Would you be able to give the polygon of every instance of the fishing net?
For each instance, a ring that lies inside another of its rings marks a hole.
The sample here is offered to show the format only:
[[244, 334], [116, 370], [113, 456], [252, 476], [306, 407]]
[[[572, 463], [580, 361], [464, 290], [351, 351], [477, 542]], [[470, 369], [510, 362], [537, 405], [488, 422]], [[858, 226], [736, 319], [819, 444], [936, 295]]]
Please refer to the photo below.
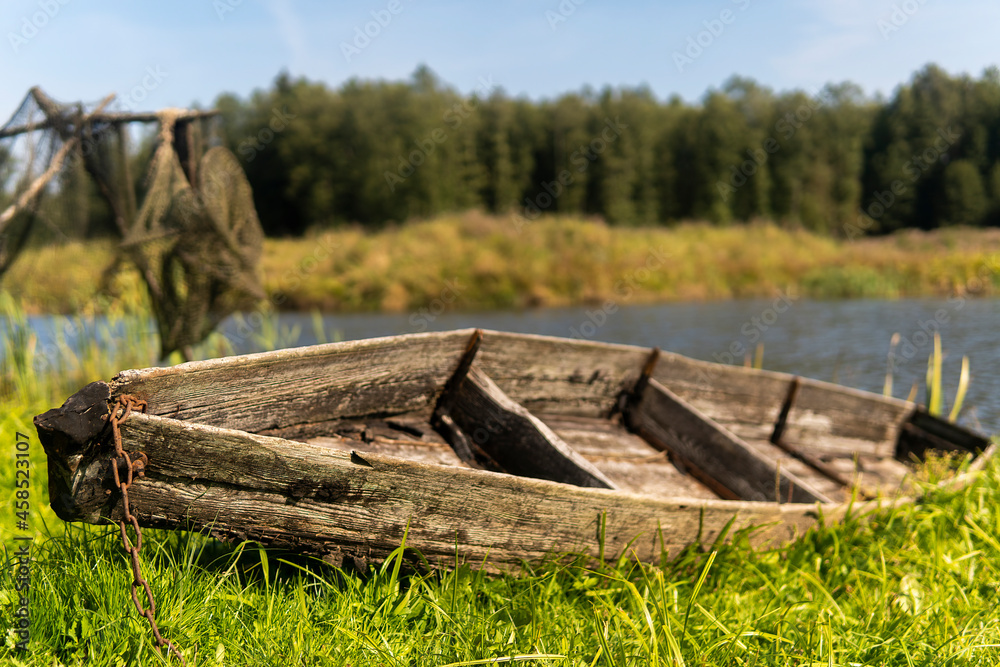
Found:
[[[60, 169], [67, 156], [61, 151], [65, 145], [59, 133], [47, 129], [47, 116], [33, 95], [29, 94], [5, 125], [0, 130], [0, 277], [8, 269], [25, 245], [39, 215], [43, 194], [55, 176], [40, 181], [56, 157], [59, 161], [55, 170]], [[59, 105], [60, 112], [69, 117], [75, 112], [66, 105]]]
[[229, 314], [252, 306], [264, 296], [255, 275], [264, 236], [253, 204], [251, 188], [236, 158], [225, 148], [218, 146], [206, 151], [197, 165], [197, 188], [192, 186], [173, 147], [174, 120], [165, 116], [161, 121], [161, 137], [151, 163], [147, 188], [142, 205], [124, 240], [123, 247], [136, 252], [152, 296], [164, 355], [201, 341]]
[[[225, 148], [217, 145], [203, 152], [198, 113], [171, 109], [152, 114], [120, 114], [102, 112], [110, 98], [96, 105], [60, 105], [34, 88], [14, 116], [0, 131], [0, 174], [10, 160], [19, 176], [16, 186], [3, 189], [12, 204], [3, 212], [10, 220], [0, 217], [0, 274], [24, 243], [43, 191], [58, 171], [65, 170], [69, 155], [80, 162], [110, 206], [121, 241], [118, 262], [132, 262], [146, 283], [161, 339], [161, 352], [164, 357], [176, 350], [185, 350], [201, 341], [229, 314], [251, 307], [264, 296], [256, 273], [264, 237], [253, 203], [251, 188], [237, 159]], [[138, 120], [158, 122], [159, 129], [140, 197], [131, 170], [135, 160], [124, 123]], [[34, 142], [6, 149], [5, 142], [12, 138], [23, 143], [27, 135], [35, 135]]]

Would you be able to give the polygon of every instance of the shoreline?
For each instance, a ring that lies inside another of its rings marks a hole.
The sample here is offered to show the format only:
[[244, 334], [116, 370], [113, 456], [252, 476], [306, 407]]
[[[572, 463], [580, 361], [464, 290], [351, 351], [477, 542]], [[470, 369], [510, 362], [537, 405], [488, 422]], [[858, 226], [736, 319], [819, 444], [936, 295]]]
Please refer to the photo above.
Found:
[[[269, 296], [262, 305], [282, 312], [367, 313], [405, 313], [433, 307], [437, 312], [693, 302], [772, 297], [781, 292], [816, 300], [852, 298], [981, 297], [1000, 296], [1000, 229], [949, 228], [926, 232], [911, 231], [848, 242], [763, 222], [719, 228], [697, 223], [651, 228], [610, 227], [599, 221], [550, 217], [519, 230], [510, 219], [471, 212], [367, 232], [344, 227], [297, 239], [266, 239], [260, 265], [264, 292]], [[134, 270], [119, 271], [102, 285], [102, 275], [114, 259], [114, 241], [98, 240], [27, 249], [0, 283], [29, 314], [101, 313], [117, 302], [140, 309], [146, 301], [143, 284]]]

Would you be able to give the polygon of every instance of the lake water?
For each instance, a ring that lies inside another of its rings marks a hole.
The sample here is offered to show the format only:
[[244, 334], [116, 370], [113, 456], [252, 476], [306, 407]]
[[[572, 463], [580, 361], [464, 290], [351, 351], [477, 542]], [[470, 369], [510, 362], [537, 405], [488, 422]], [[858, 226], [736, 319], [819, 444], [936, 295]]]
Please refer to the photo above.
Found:
[[[961, 422], [988, 433], [1000, 432], [1000, 305], [1000, 300], [951, 299], [817, 301], [776, 299], [624, 306], [605, 310], [599, 306], [510, 311], [444, 313], [437, 315], [427, 311], [401, 314], [338, 314], [323, 317], [325, 334], [346, 340], [388, 335], [472, 327], [580, 338], [661, 348], [703, 360], [742, 363], [746, 349], [752, 354], [758, 341], [764, 344], [763, 367], [881, 393], [885, 377], [890, 339], [895, 332], [903, 337], [895, 353], [894, 395], [905, 398], [916, 380], [920, 385], [918, 400], [924, 401], [923, 383], [934, 330], [940, 331], [945, 352], [944, 369], [945, 403], [948, 410], [954, 397], [963, 354], [969, 356], [972, 378]], [[297, 345], [316, 343], [314, 320], [309, 314], [284, 313], [279, 316], [279, 326], [300, 329]], [[238, 351], [252, 351], [247, 325], [229, 319], [221, 329]], [[43, 343], [59, 323], [58, 318], [31, 318], [30, 323]]]

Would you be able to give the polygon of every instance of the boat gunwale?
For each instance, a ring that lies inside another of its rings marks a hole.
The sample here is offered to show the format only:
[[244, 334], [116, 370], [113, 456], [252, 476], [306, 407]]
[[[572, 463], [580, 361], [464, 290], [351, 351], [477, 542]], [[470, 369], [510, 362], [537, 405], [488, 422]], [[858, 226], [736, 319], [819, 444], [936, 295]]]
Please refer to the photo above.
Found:
[[[635, 353], [639, 351], [649, 352], [658, 348], [629, 344], [577, 339], [541, 334], [521, 333], [478, 328], [466, 328], [441, 331], [407, 333], [294, 347], [185, 362], [171, 366], [158, 366], [120, 370], [109, 382], [114, 396], [117, 389], [131, 382], [193, 372], [210, 372], [220, 368], [235, 368], [261, 361], [277, 362], [325, 356], [340, 351], [346, 352], [403, 340], [422, 340], [469, 336], [480, 330], [484, 339], [509, 338], [533, 340], [538, 342], [555, 343], [578, 348], [591, 348], [596, 352], [607, 350]], [[915, 402], [788, 372], [725, 364], [694, 358], [672, 351], [660, 351], [661, 358], [681, 361], [710, 369], [784, 381], [791, 381], [797, 378], [803, 384], [914, 411], [920, 406]]]
[[[134, 412], [129, 419], [162, 423], [178, 428], [231, 437], [246, 437], [276, 446], [300, 448], [350, 461], [353, 455], [404, 467], [429, 468], [470, 478], [501, 479], [515, 479], [528, 486], [557, 488], [564, 493], [579, 493], [584, 496], [592, 495], [601, 496], [613, 495], [676, 504], [680, 510], [695, 507], [709, 507], [715, 509], [737, 510], [765, 506], [771, 506], [792, 513], [798, 513], [810, 507], [823, 508], [825, 517], [830, 510], [854, 508], [869, 508], [873, 510], [918, 502], [924, 494], [912, 495], [883, 496], [865, 501], [793, 502], [711, 499], [638, 493], [626, 490], [579, 486], [567, 483], [500, 472], [413, 460], [389, 454], [370, 452], [358, 447], [348, 450], [256, 433], [157, 415]], [[974, 458], [964, 472], [941, 481], [933, 486], [934, 491], [959, 490], [971, 482], [1000, 450], [997, 443], [992, 444]], [[351, 439], [333, 436], [345, 442]], [[951, 488], [958, 483], [957, 489]]]
[[421, 332], [377, 337], [285, 348], [268, 351], [226, 356], [209, 359], [184, 362], [171, 366], [155, 366], [143, 368], [120, 370], [109, 382], [114, 397], [116, 389], [131, 382], [174, 375], [181, 375], [188, 372], [210, 372], [218, 369], [251, 365], [259, 361], [287, 361], [317, 357], [322, 357], [339, 350], [349, 351], [360, 348], [373, 347], [404, 338], [416, 340], [424, 339], [445, 338], [455, 335], [471, 336], [476, 328], [469, 328], [437, 332]]

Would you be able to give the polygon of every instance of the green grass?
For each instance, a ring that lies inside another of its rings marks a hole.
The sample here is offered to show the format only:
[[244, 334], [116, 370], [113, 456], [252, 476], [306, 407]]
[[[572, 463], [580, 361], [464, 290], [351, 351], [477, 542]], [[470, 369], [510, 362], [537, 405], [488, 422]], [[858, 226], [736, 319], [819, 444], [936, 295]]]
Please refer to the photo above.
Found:
[[[976, 665], [1000, 662], [1000, 467], [993, 465], [959, 493], [933, 490], [934, 468], [925, 469], [928, 497], [921, 503], [814, 529], [792, 545], [778, 550], [754, 549], [743, 532], [724, 544], [708, 544], [664, 555], [659, 563], [642, 566], [625, 555], [600, 567], [567, 555], [508, 574], [488, 574], [463, 563], [438, 572], [422, 568], [418, 554], [402, 548], [366, 577], [288, 554], [263, 550], [253, 543], [226, 545], [195, 533], [146, 530], [142, 569], [153, 585], [162, 633], [179, 644], [191, 665], [465, 665], [510, 664], [586, 666], [709, 665]], [[112, 527], [68, 525], [55, 518], [47, 502], [44, 456], [31, 425], [31, 416], [56, 404], [87, 380], [102, 378], [157, 349], [141, 330], [125, 328], [123, 334], [132, 359], [115, 359], [87, 350], [61, 374], [44, 378], [30, 371], [35, 353], [29, 332], [6, 331], [7, 352], [20, 349], [22, 363], [4, 365], [0, 407], [0, 486], [5, 492], [0, 528], [6, 563], [0, 570], [0, 663], [20, 665], [161, 665], [147, 629], [128, 599], [127, 561]], [[10, 634], [15, 597], [10, 554], [14, 546], [13, 497], [15, 431], [30, 435], [32, 444], [32, 637], [29, 654], [13, 654]]]
[[[723, 227], [689, 223], [667, 228], [614, 228], [594, 220], [546, 217], [519, 227], [514, 219], [467, 212], [368, 233], [348, 227], [296, 240], [267, 239], [260, 269], [265, 290], [280, 309], [336, 311], [384, 310], [402, 312], [435, 304], [462, 310], [599, 303], [609, 299], [623, 303], [763, 296], [772, 297], [778, 289], [813, 298], [1000, 295], [1000, 230], [948, 228], [928, 233], [908, 231], [887, 237], [842, 241], [764, 222]], [[135, 273], [125, 272], [101, 284], [102, 273], [114, 256], [111, 242], [89, 242], [28, 250], [7, 274], [0, 288], [16, 295], [31, 313], [102, 312], [109, 300], [99, 295], [141, 293], [141, 283]]]

